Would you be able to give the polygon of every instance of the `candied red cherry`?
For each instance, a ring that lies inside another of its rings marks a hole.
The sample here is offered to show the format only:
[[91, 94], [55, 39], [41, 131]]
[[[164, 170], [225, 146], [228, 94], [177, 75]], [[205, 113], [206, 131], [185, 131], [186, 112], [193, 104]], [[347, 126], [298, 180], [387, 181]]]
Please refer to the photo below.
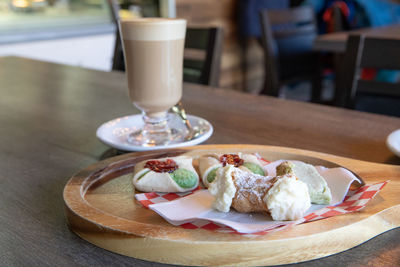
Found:
[[236, 167], [243, 165], [244, 161], [236, 154], [224, 154], [220, 157], [219, 161], [223, 164], [221, 165], [225, 166], [228, 164], [232, 165]]
[[151, 160], [146, 162], [144, 168], [148, 168], [152, 170], [153, 171], [160, 173], [164, 173], [166, 172], [171, 173], [179, 168], [178, 167], [178, 166], [174, 160], [170, 159], [166, 159], [165, 161], [155, 160]]

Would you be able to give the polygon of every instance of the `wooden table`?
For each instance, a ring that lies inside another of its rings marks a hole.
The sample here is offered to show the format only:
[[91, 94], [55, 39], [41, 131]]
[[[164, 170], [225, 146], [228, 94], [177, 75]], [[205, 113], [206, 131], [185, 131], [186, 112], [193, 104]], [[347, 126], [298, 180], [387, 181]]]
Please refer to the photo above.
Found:
[[396, 39], [400, 39], [400, 24], [394, 24], [396, 25], [384, 26], [385, 27], [366, 28], [350, 31], [338, 32], [325, 34], [318, 36], [314, 42], [314, 47], [313, 45], [314, 50], [319, 51], [331, 52], [338, 53], [342, 53], [345, 51], [347, 39], [350, 34], [364, 34], [369, 37], [374, 37]]
[[[117, 117], [137, 112], [127, 98], [124, 73], [108, 73], [17, 58], [0, 58], [0, 222], [0, 266], [74, 266], [78, 265], [103, 266], [115, 265], [158, 266], [162, 265], [126, 257], [106, 251], [80, 239], [67, 228], [63, 208], [62, 190], [69, 178], [77, 171], [104, 158], [115, 155], [116, 151], [102, 144], [95, 136], [96, 128], [104, 122]], [[400, 164], [400, 158], [395, 157], [385, 146], [385, 138], [391, 131], [400, 128], [400, 119], [305, 103], [288, 101], [264, 96], [254, 96], [231, 91], [185, 84], [183, 101], [189, 113], [208, 119], [215, 127], [214, 135], [205, 143], [213, 144], [224, 143], [244, 143], [285, 146], [312, 150], [381, 163]], [[343, 253], [317, 260], [300, 264], [300, 266], [390, 264], [400, 263], [400, 229], [395, 229]]]

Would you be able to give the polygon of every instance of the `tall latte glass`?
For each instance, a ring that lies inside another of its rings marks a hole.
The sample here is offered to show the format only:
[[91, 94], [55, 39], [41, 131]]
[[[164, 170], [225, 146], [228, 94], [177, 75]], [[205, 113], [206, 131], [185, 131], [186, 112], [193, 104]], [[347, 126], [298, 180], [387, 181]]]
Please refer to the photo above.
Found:
[[144, 126], [130, 134], [128, 141], [135, 145], [146, 146], [155, 146], [172, 144], [183, 140], [182, 134], [179, 130], [170, 128], [168, 122], [168, 110], [173, 106], [178, 103], [182, 95], [182, 81], [184, 41], [186, 29], [186, 21], [182, 19], [150, 18], [142, 18], [144, 19], [124, 20], [120, 21], [120, 27], [125, 58], [126, 74], [128, 82], [129, 96], [133, 104], [142, 111]]

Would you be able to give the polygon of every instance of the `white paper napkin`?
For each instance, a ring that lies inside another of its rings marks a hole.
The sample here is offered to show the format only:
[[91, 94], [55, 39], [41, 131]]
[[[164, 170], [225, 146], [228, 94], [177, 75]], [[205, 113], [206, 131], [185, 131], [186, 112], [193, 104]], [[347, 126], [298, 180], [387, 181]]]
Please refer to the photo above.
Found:
[[[173, 201], [149, 205], [149, 208], [153, 210], [170, 223], [174, 225], [179, 225], [197, 220], [206, 220], [225, 225], [230, 227], [241, 233], [254, 233], [263, 231], [280, 226], [294, 223], [294, 221], [273, 221], [271, 217], [267, 214], [243, 213], [239, 213], [232, 210], [227, 213], [219, 212], [211, 208], [214, 197], [206, 190], [199, 190], [193, 194]], [[343, 168], [327, 168], [320, 166], [316, 169], [326, 180], [331, 190], [332, 196], [332, 201], [330, 205], [336, 205], [342, 202], [347, 193], [351, 183], [355, 180], [360, 182], [358, 178], [351, 172]], [[268, 171], [269, 175], [275, 175], [275, 167], [283, 161], [278, 161], [269, 164], [265, 167]], [[328, 205], [312, 205], [306, 214], [314, 212]], [[297, 223], [303, 221], [301, 218]]]

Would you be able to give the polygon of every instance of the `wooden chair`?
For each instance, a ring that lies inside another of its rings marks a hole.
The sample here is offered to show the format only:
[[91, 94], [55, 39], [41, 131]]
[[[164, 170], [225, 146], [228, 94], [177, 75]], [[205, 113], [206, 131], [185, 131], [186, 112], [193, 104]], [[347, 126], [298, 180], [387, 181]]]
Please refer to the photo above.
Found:
[[120, 8], [118, 2], [115, 0], [107, 0], [111, 15], [111, 17], [116, 27], [115, 42], [113, 57], [112, 70], [116, 70], [125, 71], [123, 52], [119, 28], [118, 23], [119, 18], [120, 20], [119, 13]]
[[361, 73], [364, 68], [368, 68], [390, 70], [400, 70], [400, 40], [372, 38], [367, 38], [362, 35], [353, 35], [349, 37], [339, 79], [338, 90], [338, 97], [336, 103], [339, 106], [390, 115], [395, 115], [400, 116], [400, 83], [395, 83], [373, 80], [362, 80]]
[[312, 89], [311, 100], [314, 102], [319, 102], [321, 97], [321, 72], [318, 61], [318, 55], [312, 52], [312, 48], [313, 42], [317, 34], [317, 30], [314, 11], [311, 7], [305, 6], [296, 8], [277, 10], [262, 10], [260, 13], [260, 19], [262, 31], [262, 45], [264, 50], [265, 66], [265, 77], [264, 86], [261, 93], [273, 96], [279, 96], [281, 86], [288, 83], [303, 80], [309, 80], [312, 84]]
[[183, 80], [186, 82], [196, 83], [206, 85], [217, 87], [219, 84], [220, 69], [223, 38], [223, 32], [221, 27], [211, 27], [209, 28], [188, 28], [186, 33], [185, 44], [185, 50], [183, 68]]

